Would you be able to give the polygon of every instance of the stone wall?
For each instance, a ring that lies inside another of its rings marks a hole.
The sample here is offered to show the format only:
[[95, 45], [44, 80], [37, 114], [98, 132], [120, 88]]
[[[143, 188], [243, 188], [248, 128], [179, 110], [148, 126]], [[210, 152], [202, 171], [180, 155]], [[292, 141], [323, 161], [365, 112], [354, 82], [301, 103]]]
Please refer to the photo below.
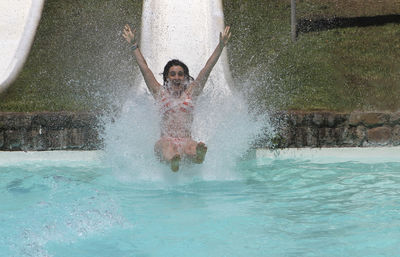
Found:
[[[279, 148], [310, 147], [391, 146], [400, 145], [400, 112], [394, 113], [380, 113], [376, 112], [362, 113], [304, 112], [285, 112], [272, 115], [272, 121], [278, 124], [277, 134], [273, 136], [266, 136], [257, 143], [257, 147], [275, 147]], [[58, 150], [93, 150], [102, 148], [102, 142], [99, 131], [101, 131], [100, 120], [92, 113], [54, 112], [20, 113], [7, 113], [0, 113], [0, 150], [7, 151]]]
[[351, 147], [374, 146], [393, 146], [400, 145], [400, 112], [394, 113], [364, 112], [343, 113], [327, 112], [291, 112], [277, 115], [283, 124], [278, 131], [275, 147]]
[[9, 112], [0, 113], [0, 150], [6, 151], [59, 150], [91, 150], [101, 148], [101, 142], [98, 131], [98, 120], [96, 115], [88, 113], [58, 112], [17, 113]]

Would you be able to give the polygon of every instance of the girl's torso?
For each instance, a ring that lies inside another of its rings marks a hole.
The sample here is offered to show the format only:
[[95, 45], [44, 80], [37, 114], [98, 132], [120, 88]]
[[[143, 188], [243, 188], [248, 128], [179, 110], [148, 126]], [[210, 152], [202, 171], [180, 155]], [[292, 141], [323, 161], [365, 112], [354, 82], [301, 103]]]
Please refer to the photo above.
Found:
[[167, 91], [169, 90], [162, 89], [159, 96], [157, 100], [161, 117], [161, 135], [176, 138], [184, 138], [191, 137], [191, 128], [193, 121], [193, 114], [194, 106], [191, 95], [184, 91], [180, 96], [174, 96]]

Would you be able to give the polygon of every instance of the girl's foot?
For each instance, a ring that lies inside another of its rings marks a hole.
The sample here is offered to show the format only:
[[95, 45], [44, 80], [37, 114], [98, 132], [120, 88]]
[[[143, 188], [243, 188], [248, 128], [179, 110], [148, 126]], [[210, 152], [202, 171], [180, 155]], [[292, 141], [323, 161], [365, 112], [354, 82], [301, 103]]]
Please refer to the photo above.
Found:
[[204, 161], [207, 150], [207, 146], [202, 142], [201, 142], [197, 144], [196, 149], [196, 155], [194, 159], [194, 162], [199, 164], [203, 162]]
[[179, 169], [179, 164], [181, 159], [180, 155], [176, 154], [178, 155], [176, 155], [172, 158], [170, 163], [171, 167], [171, 169], [173, 172], [177, 172]]

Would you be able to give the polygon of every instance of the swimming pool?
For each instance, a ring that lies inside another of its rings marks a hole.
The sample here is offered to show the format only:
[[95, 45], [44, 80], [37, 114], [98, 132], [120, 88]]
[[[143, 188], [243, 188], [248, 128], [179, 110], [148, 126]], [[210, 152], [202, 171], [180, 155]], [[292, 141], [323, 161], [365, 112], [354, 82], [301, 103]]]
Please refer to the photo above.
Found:
[[400, 256], [400, 171], [399, 148], [390, 148], [389, 151], [376, 149], [370, 153], [356, 157], [345, 154], [312, 150], [295, 152], [285, 151], [278, 152], [258, 151], [255, 158], [240, 161], [223, 173], [231, 174], [224, 179], [205, 176], [201, 166], [187, 165], [176, 175], [160, 165], [157, 177], [150, 166], [148, 172], [158, 179], [138, 178], [134, 169], [116, 169], [104, 164], [101, 152], [0, 153], [0, 226], [0, 256]]

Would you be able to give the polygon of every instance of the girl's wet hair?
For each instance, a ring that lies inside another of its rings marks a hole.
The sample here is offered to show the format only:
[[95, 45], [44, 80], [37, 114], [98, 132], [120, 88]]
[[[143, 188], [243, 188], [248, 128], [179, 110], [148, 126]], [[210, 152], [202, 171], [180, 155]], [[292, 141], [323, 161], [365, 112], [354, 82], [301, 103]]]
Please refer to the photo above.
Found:
[[[195, 79], [189, 75], [189, 70], [186, 64], [177, 59], [172, 59], [165, 65], [163, 73], [163, 82], [164, 80], [163, 86], [166, 88], [168, 88], [168, 81], [167, 81], [169, 70], [172, 66], [179, 66], [183, 68], [185, 78], [187, 81], [187, 85], [188, 84]], [[185, 90], [187, 86], [185, 82]]]

